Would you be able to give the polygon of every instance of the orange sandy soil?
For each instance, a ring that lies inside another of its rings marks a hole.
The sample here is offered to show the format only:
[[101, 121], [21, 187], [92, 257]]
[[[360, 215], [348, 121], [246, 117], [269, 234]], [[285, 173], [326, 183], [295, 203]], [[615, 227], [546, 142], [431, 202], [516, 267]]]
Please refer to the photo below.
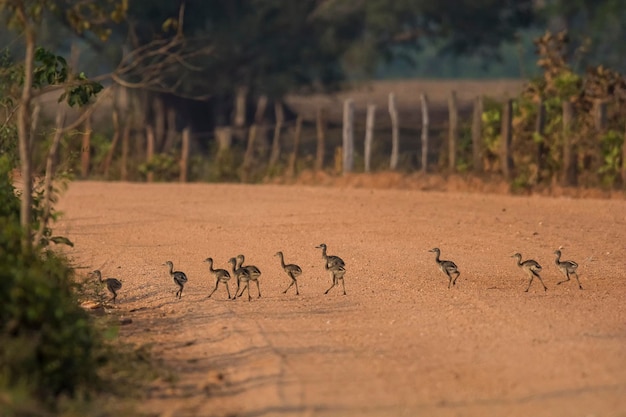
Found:
[[[66, 252], [84, 275], [96, 268], [123, 281], [116, 312], [133, 322], [121, 328], [121, 339], [139, 345], [149, 345], [155, 358], [178, 375], [174, 382], [155, 381], [139, 409], [155, 416], [186, 416], [626, 416], [626, 201], [622, 199], [573, 199], [565, 197], [522, 197], [459, 192], [296, 185], [147, 184], [74, 182], [56, 207], [66, 214], [55, 226], [55, 233], [69, 237], [76, 245]], [[229, 300], [222, 285], [210, 300], [207, 296], [215, 282], [203, 260], [213, 256], [217, 267], [226, 268], [228, 258], [241, 253], [261, 270], [261, 298]], [[323, 295], [331, 283], [316, 245], [327, 242], [330, 254], [343, 256], [347, 266], [345, 297], [338, 287]], [[535, 281], [528, 293], [524, 292], [528, 279], [510, 256], [517, 251], [542, 263], [547, 292]], [[563, 245], [564, 258], [578, 261], [583, 291], [573, 281], [556, 286], [562, 278], [555, 266], [553, 251]], [[443, 258], [455, 261], [462, 272], [457, 285], [450, 290], [429, 249], [440, 246]], [[282, 249], [287, 261], [301, 265], [300, 294], [282, 292], [290, 282], [274, 254]], [[174, 298], [175, 287], [163, 263], [169, 259], [190, 278], [180, 301]]]

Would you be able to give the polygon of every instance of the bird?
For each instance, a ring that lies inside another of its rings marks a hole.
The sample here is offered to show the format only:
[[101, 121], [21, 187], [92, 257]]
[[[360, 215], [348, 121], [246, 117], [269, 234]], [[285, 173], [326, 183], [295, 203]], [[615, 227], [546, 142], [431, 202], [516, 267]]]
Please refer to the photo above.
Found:
[[228, 295], [228, 299], [231, 299], [231, 296], [228, 283], [231, 277], [230, 273], [224, 269], [213, 269], [213, 259], [211, 257], [207, 258], [203, 261], [208, 263], [210, 272], [216, 277], [216, 281], [215, 286], [212, 292], [208, 296], [209, 299], [217, 289], [220, 282], [224, 283], [227, 290]]
[[[236, 258], [239, 262], [239, 267], [245, 269], [249, 275], [249, 279], [246, 285], [249, 285], [249, 281], [253, 281], [256, 283], [258, 291], [258, 298], [262, 297], [261, 296], [259, 281], [258, 279], [261, 274], [261, 272], [257, 266], [251, 265], [243, 266], [245, 259], [244, 254], [239, 254]], [[238, 296], [243, 295], [243, 288]], [[238, 284], [238, 291], [239, 289], [239, 282]], [[249, 286], [248, 291], [249, 293]]]
[[528, 292], [534, 278], [537, 277], [540, 281], [545, 291], [547, 291], [547, 288], [544, 283], [539, 274], [542, 270], [541, 265], [536, 261], [531, 259], [521, 262], [522, 256], [520, 253], [515, 253], [512, 257], [517, 259], [517, 265], [529, 275], [530, 279], [528, 286], [524, 292]]
[[322, 256], [325, 260], [328, 267], [332, 268], [334, 266], [341, 266], [345, 267], [345, 263], [343, 259], [337, 256], [329, 255], [327, 255], [327, 245], [323, 243], [315, 247], [322, 250]]
[[114, 303], [116, 302], [117, 293], [122, 287], [122, 282], [118, 279], [114, 278], [110, 278], [102, 279], [102, 275], [100, 270], [96, 270], [92, 272], [92, 275], [96, 276], [100, 283], [105, 283], [108, 290], [112, 295], [111, 301]]
[[428, 251], [431, 252], [436, 253], [436, 258], [435, 260], [439, 267], [442, 272], [448, 277], [449, 281], [448, 288], [455, 285], [460, 273], [457, 266], [453, 261], [445, 260], [440, 260], [440, 254], [441, 252], [439, 248], [436, 247]]
[[228, 263], [232, 265], [232, 269], [233, 273], [237, 280], [237, 289], [234, 296], [233, 295], [232, 300], [236, 300], [238, 296], [239, 288], [241, 282], [245, 283], [245, 285], [241, 292], [247, 287], [248, 291], [248, 297], [250, 302], [251, 299], [249, 285], [250, 275], [249, 271], [239, 266], [237, 258], [234, 257], [229, 259]]
[[338, 281], [341, 280], [343, 289], [343, 295], [347, 295], [346, 292], [345, 285], [344, 276], [346, 272], [345, 266], [341, 265], [335, 265], [331, 267], [326, 262], [325, 269], [331, 272], [332, 276], [332, 285], [326, 290], [324, 294], [328, 294], [329, 291], [338, 284]]
[[560, 250], [557, 250], [553, 253], [556, 255], [555, 264], [560, 271], [566, 276], [566, 279], [556, 283], [559, 285], [565, 282], [570, 281], [570, 275], [574, 275], [578, 283], [579, 289], [582, 290], [583, 288], [579, 280], [577, 272], [578, 265], [576, 262], [569, 260], [561, 261], [560, 259], [562, 254]]
[[173, 278], [174, 282], [179, 288], [175, 295], [178, 299], [182, 298], [182, 294], [184, 286], [187, 282], [187, 277], [185, 273], [181, 271], [173, 271], [173, 264], [171, 261], [167, 261], [162, 265], [169, 266], [169, 275]]
[[299, 295], [298, 283], [296, 278], [302, 274], [302, 270], [299, 265], [293, 264], [285, 264], [284, 259], [283, 251], [279, 251], [274, 255], [280, 258], [281, 265], [283, 269], [288, 275], [292, 280], [288, 287], [283, 291], [284, 295], [295, 283], [296, 291], [296, 295]]

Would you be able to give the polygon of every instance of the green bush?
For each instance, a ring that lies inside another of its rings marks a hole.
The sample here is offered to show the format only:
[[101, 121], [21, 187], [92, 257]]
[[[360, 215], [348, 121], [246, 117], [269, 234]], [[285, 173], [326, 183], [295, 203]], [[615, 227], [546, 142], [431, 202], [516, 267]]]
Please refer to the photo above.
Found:
[[0, 208], [0, 298], [0, 385], [0, 391], [17, 386], [26, 387], [30, 394], [40, 399], [52, 401], [61, 394], [72, 396], [83, 390], [87, 391], [98, 383], [98, 369], [100, 362], [97, 349], [102, 343], [101, 336], [95, 331], [89, 316], [77, 303], [72, 270], [64, 259], [50, 251], [23, 251], [21, 244], [22, 231], [19, 222], [19, 199], [11, 182], [6, 158], [1, 158], [0, 163]]

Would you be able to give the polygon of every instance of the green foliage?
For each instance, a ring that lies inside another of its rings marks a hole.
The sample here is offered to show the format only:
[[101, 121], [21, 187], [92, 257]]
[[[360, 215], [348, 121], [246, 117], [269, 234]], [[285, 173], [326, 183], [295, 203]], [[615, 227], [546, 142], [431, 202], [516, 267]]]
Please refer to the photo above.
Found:
[[150, 160], [140, 165], [138, 169], [144, 178], [151, 172], [153, 175], [155, 181], [173, 181], [179, 178], [180, 168], [177, 158], [173, 155], [165, 153], [160, 153], [154, 155]]
[[624, 161], [622, 161], [622, 148], [624, 145], [624, 133], [613, 130], [610, 130], [600, 137], [602, 157], [602, 164], [599, 170], [599, 174], [601, 175], [602, 183], [609, 186], [614, 184], [620, 175], [620, 169]]
[[86, 314], [77, 304], [73, 289], [72, 272], [65, 260], [49, 251], [38, 253], [34, 251], [23, 252], [21, 245], [21, 229], [19, 223], [19, 199], [11, 183], [6, 159], [0, 167], [0, 197], [3, 202], [0, 220], [0, 269], [0, 358], [0, 380], [9, 385], [21, 384], [42, 398], [53, 398], [61, 394], [74, 395], [81, 389], [88, 389], [98, 382], [97, 371], [99, 358], [95, 357], [95, 347], [100, 342]]

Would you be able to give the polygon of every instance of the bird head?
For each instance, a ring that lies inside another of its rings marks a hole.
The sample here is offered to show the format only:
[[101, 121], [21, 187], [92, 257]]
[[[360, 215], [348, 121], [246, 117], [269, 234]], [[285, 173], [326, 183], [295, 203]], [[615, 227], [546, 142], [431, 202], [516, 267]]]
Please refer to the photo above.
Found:
[[436, 253], [440, 253], [440, 249], [436, 247], [428, 251], [431, 252]]
[[213, 259], [210, 257], [207, 258], [202, 262], [213, 263]]
[[520, 253], [516, 253], [512, 255], [511, 258], [520, 258], [521, 260], [522, 255]]
[[319, 244], [321, 245], [316, 246], [316, 248], [321, 249], [327, 249], [327, 245], [324, 243]]
[[274, 256], [280, 257], [278, 256], [283, 256], [283, 255], [282, 251], [278, 251], [280, 252], [276, 252]]

